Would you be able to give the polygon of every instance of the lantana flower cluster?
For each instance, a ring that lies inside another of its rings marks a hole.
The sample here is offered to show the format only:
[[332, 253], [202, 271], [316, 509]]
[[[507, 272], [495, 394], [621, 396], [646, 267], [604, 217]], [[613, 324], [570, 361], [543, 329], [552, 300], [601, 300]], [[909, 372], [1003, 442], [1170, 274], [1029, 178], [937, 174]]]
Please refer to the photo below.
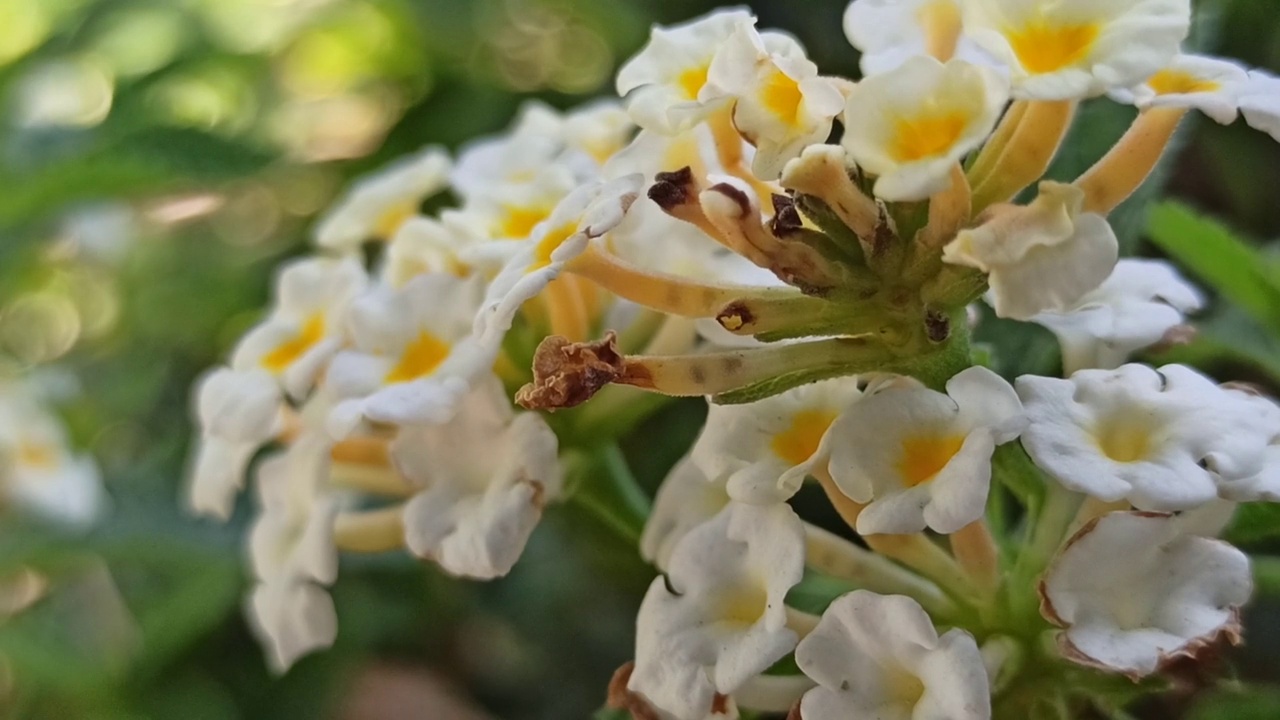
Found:
[[[1190, 0], [854, 0], [844, 16], [846, 35], [863, 56], [860, 81], [823, 75], [791, 35], [759, 28], [748, 10], [727, 10], [664, 29], [617, 73], [620, 99], [562, 113], [531, 103], [507, 132], [448, 153], [432, 146], [358, 182], [318, 225], [315, 253], [280, 268], [270, 311], [198, 385], [200, 438], [189, 496], [195, 510], [225, 519], [251, 473], [259, 511], [248, 541], [255, 576], [250, 615], [278, 669], [334, 641], [338, 622], [327, 590], [338, 578], [339, 552], [408, 551], [461, 578], [492, 579], [511, 571], [546, 507], [598, 481], [594, 450], [629, 432], [666, 397], [707, 397], [706, 427], [657, 492], [639, 550], [659, 570], [637, 615], [635, 660], [617, 672], [608, 700], [639, 718], [728, 719], [747, 709], [804, 718], [1024, 718], [1043, 706], [1080, 714], [1131, 698], [1174, 660], [1241, 637], [1239, 613], [1252, 591], [1248, 557], [1218, 538], [1237, 503], [1280, 500], [1280, 407], [1246, 387], [1220, 385], [1189, 367], [1127, 364], [1133, 352], [1176, 338], [1204, 298], [1163, 261], [1122, 259], [1107, 216], [1143, 183], [1192, 109], [1222, 123], [1243, 120], [1280, 139], [1280, 80], [1224, 60], [1183, 53], [1191, 21]], [[1004, 378], [973, 360], [970, 305], [984, 302], [1000, 317], [1042, 325], [1061, 340], [1065, 376]], [[1090, 170], [1065, 182], [1044, 177], [1083, 100], [1105, 95], [1139, 110], [1131, 128]], [[805, 493], [824, 499], [848, 527], [834, 532], [798, 515], [792, 500]], [[797, 601], [815, 577], [844, 588], [815, 608]]]

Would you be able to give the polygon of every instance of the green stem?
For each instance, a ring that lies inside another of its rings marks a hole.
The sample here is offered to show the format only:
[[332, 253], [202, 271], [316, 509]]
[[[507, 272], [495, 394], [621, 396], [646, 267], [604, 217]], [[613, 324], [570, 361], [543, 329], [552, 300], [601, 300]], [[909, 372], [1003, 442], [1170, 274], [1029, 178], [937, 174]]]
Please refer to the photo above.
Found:
[[650, 499], [637, 483], [620, 448], [615, 444], [608, 444], [589, 454], [580, 452], [567, 455], [565, 459], [566, 472], [569, 477], [567, 497], [569, 502], [585, 510], [629, 545], [638, 545], [650, 510]]
[[1032, 627], [1040, 624], [1038, 591], [1035, 586], [1038, 578], [1045, 570], [1065, 539], [1066, 533], [1075, 517], [1084, 498], [1081, 494], [1073, 492], [1055, 482], [1050, 482], [1043, 503], [1037, 511], [1034, 507], [1029, 510], [1028, 541], [1018, 558], [1010, 575], [1006, 589], [1013, 622]]

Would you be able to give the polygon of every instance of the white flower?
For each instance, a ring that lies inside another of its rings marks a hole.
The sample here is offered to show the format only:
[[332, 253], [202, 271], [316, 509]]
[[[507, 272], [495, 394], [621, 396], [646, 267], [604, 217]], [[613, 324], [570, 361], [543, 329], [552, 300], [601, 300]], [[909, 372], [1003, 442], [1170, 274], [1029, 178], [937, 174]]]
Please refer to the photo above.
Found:
[[1210, 57], [1191, 55], [1179, 55], [1168, 65], [1136, 87], [1113, 90], [1109, 94], [1112, 99], [1144, 109], [1151, 107], [1195, 108], [1200, 110], [1220, 124], [1231, 124], [1239, 115], [1239, 95], [1248, 82], [1248, 71], [1237, 63]]
[[0, 387], [0, 505], [12, 503], [30, 512], [71, 527], [86, 528], [99, 518], [106, 508], [107, 501], [98, 467], [90, 456], [75, 454], [69, 446], [64, 426], [26, 386]]
[[1180, 656], [1195, 656], [1198, 650], [1223, 635], [1235, 641], [1239, 640], [1239, 608], [1251, 597], [1252, 581], [1248, 558], [1242, 552], [1219, 540], [1186, 534], [1177, 519], [1169, 515], [1135, 512], [1120, 512], [1107, 514], [1085, 526], [1066, 544], [1041, 583], [1042, 613], [1052, 622], [1067, 629], [1059, 636], [1060, 651], [1070, 660], [1138, 678], [1151, 673]]
[[962, 232], [944, 248], [943, 259], [949, 263], [973, 267], [989, 274], [990, 291], [989, 300], [1000, 317], [1027, 320], [1042, 312], [1064, 310], [1078, 303], [1085, 294], [1098, 288], [1113, 271], [1118, 259], [1118, 240], [1106, 219], [1094, 213], [1083, 213], [1084, 192], [1073, 186], [1045, 180], [1035, 201], [1025, 207], [1005, 207], [982, 225]]
[[1280, 142], [1280, 79], [1258, 69], [1249, 72], [1249, 81], [1240, 91], [1239, 107], [1249, 126], [1267, 133], [1273, 138]]
[[471, 379], [488, 370], [495, 356], [478, 351], [469, 339], [471, 324], [483, 290], [483, 279], [475, 276], [463, 279], [450, 275], [421, 275], [399, 289], [378, 286], [355, 301], [349, 309], [348, 326], [354, 347], [340, 352], [330, 364], [325, 382], [340, 400], [330, 413], [329, 430], [337, 437], [344, 437], [354, 430], [363, 416], [376, 421], [399, 423], [446, 422], [469, 387]]
[[338, 560], [332, 533], [338, 507], [323, 486], [327, 479], [331, 441], [324, 436], [304, 435], [285, 451], [263, 461], [258, 470], [257, 483], [261, 512], [251, 531], [249, 541], [250, 555], [258, 581], [247, 607], [252, 626], [268, 648], [271, 663], [276, 672], [284, 671], [303, 655], [331, 645], [336, 635], [336, 614], [324, 586], [336, 581]]
[[584, 154], [601, 168], [618, 152], [625, 148], [635, 134], [636, 127], [624, 107], [617, 100], [607, 99], [586, 104], [566, 114], [563, 123], [564, 138], [568, 152]]
[[670, 559], [667, 576], [654, 579], [643, 601], [637, 621], [636, 664], [627, 689], [643, 696], [651, 705], [679, 720], [701, 720], [709, 715], [718, 695], [729, 695], [793, 650], [798, 636], [786, 626], [785, 595], [801, 579], [804, 565], [804, 524], [785, 503], [769, 506], [729, 505], [717, 517], [693, 529], [678, 544]]
[[959, 627], [939, 636], [926, 612], [913, 600], [904, 596], [886, 596], [859, 589], [833, 601], [815, 628], [796, 648], [796, 661], [803, 672], [819, 684], [801, 700], [800, 716], [806, 720], [907, 720], [914, 718], [934, 720], [990, 720], [991, 706], [987, 675], [975, 638]]
[[852, 159], [867, 172], [878, 176], [874, 189], [875, 195], [890, 201], [922, 200], [949, 187], [951, 171], [957, 162], [982, 143], [992, 131], [1007, 98], [1007, 82], [993, 69], [956, 60], [944, 64], [930, 57], [914, 57], [894, 70], [862, 80], [849, 94], [844, 115], [845, 131], [842, 142]]
[[476, 270], [469, 252], [488, 238], [474, 231], [468, 223], [447, 223], [440, 219], [416, 217], [405, 222], [388, 245], [380, 272], [383, 282], [394, 288], [400, 288], [419, 275], [449, 273], [463, 278]]
[[1119, 261], [1111, 275], [1097, 289], [1085, 294], [1072, 306], [1060, 312], [1045, 312], [1032, 317], [1032, 321], [1053, 331], [1062, 346], [1064, 368], [1068, 374], [1080, 369], [1093, 368], [1111, 369], [1123, 364], [1132, 353], [1161, 341], [1167, 332], [1183, 323], [1186, 315], [1203, 307], [1203, 296], [1167, 263], [1159, 260], [1125, 259]]
[[351, 301], [365, 289], [367, 277], [362, 265], [353, 258], [340, 259], [316, 257], [288, 263], [277, 276], [275, 305], [266, 320], [252, 329], [241, 339], [232, 356], [232, 368], [245, 373], [260, 367], [278, 377], [283, 388], [292, 397], [301, 398], [309, 391], [324, 367], [341, 346], [345, 338], [344, 315]]
[[752, 164], [753, 173], [762, 179], [776, 180], [786, 162], [798, 156], [805, 146], [825, 141], [830, 133], [833, 121], [844, 107], [844, 97], [831, 80], [819, 77], [817, 66], [805, 57], [803, 49], [791, 37], [774, 34], [760, 35], [751, 25], [741, 24], [726, 39], [711, 63], [707, 82], [712, 94], [733, 96], [736, 100], [733, 113], [734, 127], [758, 149]]
[[720, 10], [681, 25], [653, 28], [649, 43], [620, 69], [617, 78], [617, 93], [626, 97], [628, 110], [633, 120], [643, 128], [666, 134], [675, 134], [688, 129], [728, 103], [726, 98], [712, 93], [707, 81], [713, 58], [726, 39], [740, 26], [753, 27], [756, 18], [744, 10]]
[[557, 161], [565, 147], [564, 121], [557, 111], [539, 102], [528, 102], [521, 107], [509, 130], [494, 136], [480, 138], [465, 145], [458, 154], [458, 161], [450, 176], [451, 185], [465, 201], [505, 194], [513, 188], [536, 182], [559, 182], [573, 184], [575, 179], [572, 169]]
[[337, 618], [331, 597], [325, 589], [312, 583], [274, 581], [256, 584], [246, 609], [253, 629], [268, 651], [268, 659], [273, 670], [278, 673], [284, 672], [299, 658], [311, 652], [331, 646], [337, 635]]
[[869, 76], [893, 70], [912, 57], [930, 55], [943, 62], [954, 58], [980, 64], [992, 64], [990, 56], [963, 33], [960, 2], [956, 0], [853, 0], [844, 12], [843, 27], [849, 42], [861, 52], [860, 66], [864, 75]]
[[355, 249], [368, 239], [389, 239], [404, 221], [416, 214], [422, 201], [447, 187], [451, 165], [448, 154], [442, 148], [430, 146], [415, 154], [398, 160], [374, 173], [359, 179], [347, 193], [321, 220], [316, 231], [316, 241], [322, 247], [345, 251]]
[[1127, 500], [1140, 510], [1173, 511], [1195, 508], [1218, 498], [1217, 484], [1253, 477], [1262, 470], [1270, 433], [1253, 421], [1259, 409], [1239, 393], [1223, 389], [1189, 368], [1172, 364], [1156, 370], [1132, 363], [1115, 370], [1081, 370], [1067, 380], [1029, 376], [1018, 378], [1016, 385], [1030, 421], [1021, 441], [1035, 463], [1068, 488], [1108, 502]]
[[217, 368], [197, 382], [196, 397], [197, 421], [201, 431], [190, 481], [188, 502], [193, 511], [225, 520], [230, 516], [235, 496], [243, 484], [245, 471], [249, 461], [259, 448], [280, 434], [284, 427], [283, 403], [276, 379], [266, 370], [257, 369], [237, 372], [227, 368]]
[[1232, 390], [1253, 408], [1248, 418], [1250, 426], [1255, 428], [1267, 438], [1262, 470], [1250, 477], [1226, 479], [1219, 477], [1219, 495], [1225, 499], [1240, 502], [1262, 501], [1267, 502], [1280, 502], [1280, 408], [1273, 399], [1255, 395], [1245, 390]]
[[652, 510], [646, 522], [640, 542], [640, 553], [643, 558], [662, 569], [668, 568], [671, 555], [677, 545], [686, 534], [719, 513], [730, 501], [724, 482], [711, 481], [698, 467], [691, 455], [686, 455], [671, 470], [657, 491]]
[[488, 289], [480, 312], [476, 315], [475, 328], [483, 345], [496, 347], [511, 325], [521, 306], [537, 295], [562, 273], [568, 262], [582, 253], [593, 239], [600, 238], [620, 224], [638, 193], [643, 181], [640, 175], [629, 175], [606, 183], [597, 181], [581, 186], [564, 199], [546, 221], [542, 223], [529, 239], [521, 243]]
[[762, 504], [775, 503], [793, 496], [810, 472], [825, 461], [828, 429], [845, 408], [856, 402], [861, 395], [856, 378], [850, 377], [806, 385], [754, 403], [737, 405], [710, 405], [705, 429], [692, 450], [692, 458], [707, 477], [718, 482], [727, 482], [728, 495], [740, 501]]
[[1191, 25], [1190, 0], [977, 0], [968, 0], [962, 4], [964, 32], [1009, 67], [1012, 74], [1014, 97], [1044, 100], [1068, 100], [1094, 96], [1116, 88], [1131, 87], [1165, 67], [1175, 56]]
[[402, 429], [392, 447], [393, 462], [405, 477], [425, 487], [408, 502], [404, 515], [406, 545], [416, 555], [436, 561], [445, 571], [465, 577], [489, 579], [506, 575], [520, 556], [541, 515], [545, 502], [558, 496], [561, 485], [556, 436], [537, 413], [514, 413], [497, 378], [490, 378], [473, 389], [448, 424]]
[[830, 432], [830, 474], [843, 493], [866, 506], [857, 519], [857, 531], [864, 534], [917, 532], [927, 527], [942, 533], [953, 533], [983, 516], [991, 479], [991, 458], [996, 446], [1013, 440], [1026, 425], [1020, 402], [1009, 383], [985, 368], [970, 367], [947, 382], [946, 395], [904, 378], [889, 383], [849, 407], [835, 422]]
[[329, 474], [332, 441], [323, 435], [305, 434], [290, 444], [287, 449], [263, 460], [257, 469], [256, 483], [260, 512], [249, 534], [249, 551], [256, 577], [264, 582], [286, 578], [313, 581], [327, 586], [336, 580], [338, 559], [332, 536], [337, 503], [326, 487]]

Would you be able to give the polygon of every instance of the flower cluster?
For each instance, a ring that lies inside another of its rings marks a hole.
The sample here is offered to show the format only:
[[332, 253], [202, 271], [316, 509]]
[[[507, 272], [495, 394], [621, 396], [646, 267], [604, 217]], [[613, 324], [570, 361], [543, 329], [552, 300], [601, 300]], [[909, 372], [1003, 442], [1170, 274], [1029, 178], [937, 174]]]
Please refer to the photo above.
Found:
[[[599, 471], [591, 450], [614, 441], [665, 397], [708, 397], [707, 427], [659, 490], [639, 545], [659, 570], [638, 613], [635, 662], [619, 672], [609, 698], [639, 718], [726, 719], [747, 708], [806, 719], [1029, 717], [1040, 702], [1058, 708], [1103, 707], [1116, 692], [1115, 674], [1141, 679], [1219, 639], [1237, 640], [1252, 581], [1246, 556], [1216, 538], [1239, 502], [1280, 500], [1280, 407], [1242, 387], [1220, 386], [1187, 367], [1126, 364], [1131, 354], [1175, 335], [1203, 298], [1162, 261], [1122, 260], [1107, 216], [1147, 179], [1189, 109], [1280, 135], [1280, 80], [1221, 60], [1181, 53], [1191, 20], [1190, 0], [854, 0], [844, 17], [848, 38], [862, 53], [862, 80], [823, 76], [789, 34], [759, 30], [751, 13], [733, 9], [653, 32], [650, 42], [617, 75], [621, 103], [601, 102], [564, 114], [529, 104], [508, 133], [447, 153], [430, 147], [359, 183], [319, 224], [316, 253], [280, 270], [272, 310], [198, 386], [200, 438], [189, 499], [196, 510], [226, 518], [255, 453], [260, 512], [251, 534], [254, 621], [278, 668], [334, 640], [337, 619], [325, 588], [337, 579], [338, 553], [405, 549], [462, 578], [499, 578], [516, 563], [546, 504], [575, 493]], [[1062, 341], [1065, 376], [1005, 379], [972, 360], [968, 306], [984, 299], [999, 317], [1042, 324]], [[1140, 110], [1129, 132], [1085, 174], [1067, 183], [1043, 177], [1083, 100], [1104, 95]], [[849, 527], [838, 534], [799, 517], [791, 502], [811, 483]], [[793, 597], [815, 575], [837, 580], [847, 591], [806, 612]], [[424, 199], [449, 190], [458, 204], [421, 216]]]

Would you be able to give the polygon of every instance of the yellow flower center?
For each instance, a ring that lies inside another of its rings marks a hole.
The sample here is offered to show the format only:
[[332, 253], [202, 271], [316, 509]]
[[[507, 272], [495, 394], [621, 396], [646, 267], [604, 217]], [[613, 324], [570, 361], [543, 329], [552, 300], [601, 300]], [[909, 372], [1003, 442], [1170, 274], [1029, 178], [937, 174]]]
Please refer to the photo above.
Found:
[[927, 114], [911, 118], [898, 118], [894, 126], [894, 134], [889, 146], [890, 153], [898, 162], [912, 162], [944, 154], [954, 146], [969, 124], [969, 116], [961, 111]]
[[743, 625], [751, 625], [757, 622], [764, 615], [768, 602], [767, 594], [762, 584], [750, 583], [744, 583], [731, 588], [723, 594], [717, 609], [717, 617], [722, 621]]
[[384, 378], [384, 383], [391, 384], [411, 381], [429, 375], [447, 358], [452, 347], [447, 343], [428, 331], [421, 331], [417, 338], [406, 346], [397, 364]]
[[954, 55], [962, 29], [962, 19], [959, 7], [954, 0], [935, 0], [919, 8], [917, 15], [917, 19], [924, 32], [928, 54], [943, 62], [950, 60]]
[[309, 317], [295, 336], [283, 342], [270, 352], [263, 356], [260, 364], [267, 370], [278, 373], [286, 369], [324, 338], [326, 330], [326, 322], [323, 313], [315, 313]]
[[770, 73], [761, 90], [761, 101], [766, 108], [788, 125], [798, 125], [800, 107], [803, 97], [797, 81], [793, 79], [775, 67]]
[[887, 683], [888, 695], [898, 704], [908, 705], [914, 707], [923, 695], [926, 689], [923, 683], [917, 675], [903, 670], [890, 672]]
[[387, 208], [374, 225], [373, 233], [376, 238], [383, 240], [388, 240], [393, 237], [402, 225], [416, 214], [418, 207], [417, 203], [406, 203]]
[[897, 467], [902, 486], [912, 488], [931, 481], [950, 461], [962, 447], [965, 438], [961, 435], [927, 435], [905, 438], [902, 443], [902, 454]]
[[1222, 88], [1219, 83], [1197, 77], [1187, 72], [1167, 69], [1158, 72], [1147, 80], [1147, 85], [1158, 95], [1206, 93], [1214, 92]]
[[514, 206], [504, 206], [502, 216], [496, 225], [495, 230], [496, 236], [503, 239], [523, 239], [528, 237], [539, 223], [546, 219], [550, 214], [552, 208], [544, 206], [530, 206], [526, 207]]
[[836, 413], [824, 410], [806, 410], [798, 413], [793, 417], [791, 426], [784, 431], [774, 436], [771, 442], [771, 449], [776, 456], [793, 466], [806, 462], [816, 453], [823, 437], [836, 417]]
[[48, 444], [28, 441], [22, 441], [17, 444], [16, 459], [19, 466], [43, 470], [51, 470], [57, 466], [57, 451]]
[[548, 231], [535, 247], [533, 260], [525, 272], [532, 272], [549, 266], [552, 262], [552, 255], [562, 244], [577, 232], [577, 222], [572, 222]]
[[1057, 24], [1040, 16], [1019, 29], [1007, 31], [1006, 36], [1016, 56], [1026, 71], [1032, 74], [1043, 74], [1055, 72], [1079, 62], [1089, 54], [1100, 33], [1100, 25], [1096, 23]]
[[1153, 443], [1151, 430], [1139, 423], [1125, 422], [1116, 422], [1102, 424], [1094, 434], [1098, 446], [1105, 456], [1116, 462], [1123, 463], [1131, 463], [1145, 459], [1151, 452]]
[[699, 94], [702, 88], [706, 85], [709, 71], [709, 63], [701, 66], [688, 69], [681, 73], [677, 78], [676, 83], [681, 89], [689, 100], [697, 100]]

